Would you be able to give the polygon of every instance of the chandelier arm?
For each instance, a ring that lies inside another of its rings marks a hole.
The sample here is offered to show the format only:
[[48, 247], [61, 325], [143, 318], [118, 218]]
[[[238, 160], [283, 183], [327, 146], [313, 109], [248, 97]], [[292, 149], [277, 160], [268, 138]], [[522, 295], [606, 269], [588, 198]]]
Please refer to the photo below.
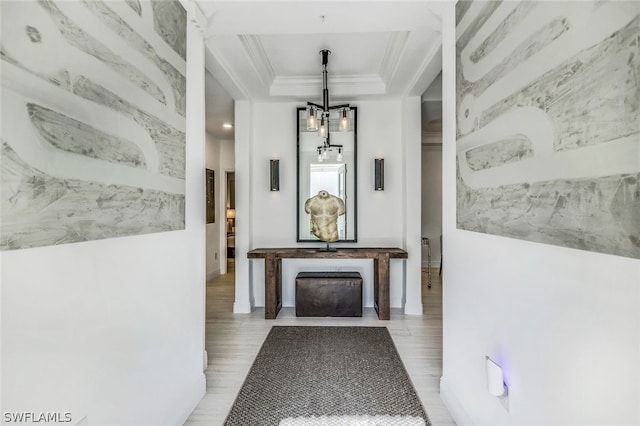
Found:
[[[339, 105], [330, 106], [328, 109], [328, 110], [332, 110], [346, 108], [350, 108], [350, 104], [343, 104]], [[324, 111], [324, 107], [321, 105], [308, 101], [307, 104], [307, 106], [313, 106], [317, 108], [322, 111]]]
[[316, 150], [326, 148], [343, 148], [345, 147], [341, 144], [335, 144], [327, 143], [329, 144], [324, 144], [322, 145], [317, 147]]

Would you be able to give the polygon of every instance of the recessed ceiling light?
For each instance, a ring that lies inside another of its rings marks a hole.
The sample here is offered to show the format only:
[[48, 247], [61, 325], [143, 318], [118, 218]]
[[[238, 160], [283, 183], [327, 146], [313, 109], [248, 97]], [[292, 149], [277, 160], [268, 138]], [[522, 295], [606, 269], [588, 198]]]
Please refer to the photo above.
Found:
[[229, 123], [225, 123], [224, 122], [223, 127], [229, 129], [233, 127], [233, 125]]

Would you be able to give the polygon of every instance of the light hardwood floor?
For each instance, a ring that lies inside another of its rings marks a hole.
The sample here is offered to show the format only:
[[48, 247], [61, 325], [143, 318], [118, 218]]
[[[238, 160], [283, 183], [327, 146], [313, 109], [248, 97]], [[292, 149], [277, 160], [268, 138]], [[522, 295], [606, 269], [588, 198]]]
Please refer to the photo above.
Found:
[[185, 424], [189, 426], [212, 425], [222, 425], [254, 359], [271, 327], [275, 325], [297, 325], [386, 326], [389, 331], [418, 394], [434, 426], [448, 426], [456, 424], [439, 398], [439, 382], [442, 370], [442, 287], [436, 268], [432, 270], [432, 289], [427, 288], [427, 271], [422, 272], [424, 316], [407, 316], [399, 309], [391, 309], [391, 320], [380, 322], [372, 308], [365, 308], [363, 318], [296, 318], [294, 308], [282, 308], [276, 320], [264, 320], [264, 308], [257, 308], [250, 314], [232, 314], [234, 298], [234, 272], [216, 278], [207, 283], [206, 303], [206, 349], [208, 353], [209, 364], [205, 372], [207, 380], [206, 394]]

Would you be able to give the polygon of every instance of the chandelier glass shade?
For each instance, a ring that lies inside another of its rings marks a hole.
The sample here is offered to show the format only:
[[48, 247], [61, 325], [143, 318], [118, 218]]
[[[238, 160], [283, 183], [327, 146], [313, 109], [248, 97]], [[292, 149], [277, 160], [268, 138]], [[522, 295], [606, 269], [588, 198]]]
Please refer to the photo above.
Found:
[[318, 130], [318, 126], [317, 115], [316, 107], [312, 106], [308, 106], [307, 111], [307, 130], [310, 131], [316, 131]]
[[348, 131], [350, 127], [350, 121], [348, 112], [347, 108], [343, 108], [341, 112], [341, 116], [339, 124], [339, 130], [342, 131]]

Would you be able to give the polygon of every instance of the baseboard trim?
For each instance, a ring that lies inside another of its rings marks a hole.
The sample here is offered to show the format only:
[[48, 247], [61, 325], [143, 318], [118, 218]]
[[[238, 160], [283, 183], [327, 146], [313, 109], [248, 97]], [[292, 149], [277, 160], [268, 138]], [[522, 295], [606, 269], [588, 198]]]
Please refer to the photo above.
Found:
[[185, 389], [185, 392], [181, 393], [179, 398], [175, 402], [171, 410], [163, 420], [163, 421], [157, 424], [170, 425], [180, 425], [184, 424], [202, 399], [206, 392], [206, 378], [203, 372], [193, 383], [193, 384]]
[[440, 380], [440, 395], [441, 399], [451, 415], [458, 426], [474, 426], [474, 423], [464, 409], [462, 405], [451, 388], [447, 383], [443, 375]]
[[251, 310], [251, 305], [246, 303], [242, 303], [234, 302], [233, 309], [233, 313], [236, 314], [242, 314], [251, 313], [252, 309]]
[[421, 303], [417, 304], [413, 304], [409, 305], [410, 304], [405, 304], [404, 309], [404, 314], [407, 315], [424, 315], [423, 304]]

